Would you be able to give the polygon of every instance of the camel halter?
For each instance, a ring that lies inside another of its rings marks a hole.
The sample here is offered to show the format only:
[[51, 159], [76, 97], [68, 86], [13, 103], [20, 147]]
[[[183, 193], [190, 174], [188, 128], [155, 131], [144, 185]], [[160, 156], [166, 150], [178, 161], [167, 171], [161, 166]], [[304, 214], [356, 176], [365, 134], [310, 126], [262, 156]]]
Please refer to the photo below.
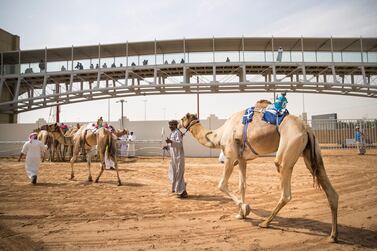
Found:
[[185, 126], [186, 131], [183, 133], [182, 134], [183, 137], [189, 130], [192, 126], [200, 122], [197, 118], [196, 120], [192, 120], [186, 128]]

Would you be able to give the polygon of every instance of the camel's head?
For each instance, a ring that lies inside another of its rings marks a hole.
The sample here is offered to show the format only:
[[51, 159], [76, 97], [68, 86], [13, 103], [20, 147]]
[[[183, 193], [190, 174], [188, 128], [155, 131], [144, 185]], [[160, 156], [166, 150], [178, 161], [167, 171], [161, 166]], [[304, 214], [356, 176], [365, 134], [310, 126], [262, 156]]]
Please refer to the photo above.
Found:
[[113, 133], [118, 137], [122, 137], [124, 135], [128, 134], [128, 130], [124, 129], [122, 130], [118, 129]]
[[267, 100], [263, 99], [261, 100], [260, 100], [255, 104], [255, 108], [260, 109], [266, 108], [267, 106], [271, 104], [271, 102]]
[[60, 126], [56, 123], [54, 124], [48, 125], [48, 130], [46, 131], [53, 132], [61, 132], [61, 130]]
[[187, 113], [180, 121], [178, 125], [178, 128], [184, 128], [188, 129], [195, 123], [199, 122], [196, 114]]

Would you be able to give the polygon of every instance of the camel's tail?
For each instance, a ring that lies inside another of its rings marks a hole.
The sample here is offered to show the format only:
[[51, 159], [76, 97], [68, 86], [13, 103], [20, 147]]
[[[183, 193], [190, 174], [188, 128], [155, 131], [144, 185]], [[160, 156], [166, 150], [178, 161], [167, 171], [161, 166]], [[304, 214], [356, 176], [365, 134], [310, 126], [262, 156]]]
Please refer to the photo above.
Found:
[[108, 132], [106, 134], [107, 139], [106, 140], [107, 144], [106, 142], [105, 150], [106, 148], [108, 152], [108, 156], [110, 156], [115, 159], [116, 155], [116, 146], [114, 140], [112, 136], [112, 133]]
[[306, 166], [309, 170], [311, 173], [313, 177], [313, 186], [316, 185], [314, 186], [320, 187], [319, 180], [318, 181], [319, 171], [320, 169], [324, 169], [324, 165], [319, 145], [318, 141], [312, 131], [311, 131], [309, 127], [307, 132], [308, 138], [308, 142], [305, 148], [303, 153], [304, 159]]

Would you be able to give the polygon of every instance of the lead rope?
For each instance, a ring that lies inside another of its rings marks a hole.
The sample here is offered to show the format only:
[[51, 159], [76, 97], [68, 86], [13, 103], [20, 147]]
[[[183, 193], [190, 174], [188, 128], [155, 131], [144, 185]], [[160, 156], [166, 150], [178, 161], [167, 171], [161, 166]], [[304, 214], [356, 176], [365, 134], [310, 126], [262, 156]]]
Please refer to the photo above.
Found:
[[193, 120], [194, 121], [191, 121], [187, 128], [185, 128], [186, 130], [183, 134], [181, 131], [182, 137], [189, 131], [189, 130], [192, 126], [200, 122], [199, 120]]

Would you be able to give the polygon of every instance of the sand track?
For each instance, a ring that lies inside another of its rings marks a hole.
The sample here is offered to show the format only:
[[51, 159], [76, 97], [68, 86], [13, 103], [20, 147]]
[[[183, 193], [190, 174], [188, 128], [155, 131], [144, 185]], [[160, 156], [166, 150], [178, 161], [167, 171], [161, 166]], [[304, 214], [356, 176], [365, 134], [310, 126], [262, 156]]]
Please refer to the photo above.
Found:
[[[30, 186], [24, 172], [23, 163], [19, 163], [14, 159], [0, 159], [0, 250], [24, 250], [28, 249], [67, 250], [210, 250], [259, 250], [268, 249], [291, 250], [354, 250], [377, 249], [377, 153], [371, 152], [365, 156], [358, 156], [351, 152], [337, 152], [325, 152], [324, 160], [328, 174], [340, 196], [339, 207], [339, 244], [330, 244], [325, 241], [331, 229], [331, 215], [324, 193], [313, 188], [312, 179], [301, 158], [295, 166], [292, 178], [292, 200], [282, 210], [267, 229], [262, 229], [257, 226], [271, 211], [280, 197], [279, 184], [279, 177], [274, 166], [272, 157], [261, 158], [248, 163], [246, 200], [252, 206], [252, 212], [246, 220], [235, 220], [237, 209], [233, 202], [216, 188], [223, 171], [216, 159], [190, 158], [186, 160], [186, 180], [188, 184], [189, 200], [180, 200], [171, 195], [167, 177], [168, 160], [163, 161], [159, 158], [143, 158], [131, 163], [120, 163], [120, 174], [124, 186], [117, 187], [116, 173], [112, 171], [105, 171], [98, 184], [86, 182], [87, 170], [85, 163], [76, 164], [74, 181], [69, 181], [70, 169], [68, 163], [42, 163], [38, 186]], [[230, 189], [238, 190], [238, 172], [236, 168], [230, 181]], [[94, 178], [98, 172], [98, 164], [94, 163], [92, 170]]]

